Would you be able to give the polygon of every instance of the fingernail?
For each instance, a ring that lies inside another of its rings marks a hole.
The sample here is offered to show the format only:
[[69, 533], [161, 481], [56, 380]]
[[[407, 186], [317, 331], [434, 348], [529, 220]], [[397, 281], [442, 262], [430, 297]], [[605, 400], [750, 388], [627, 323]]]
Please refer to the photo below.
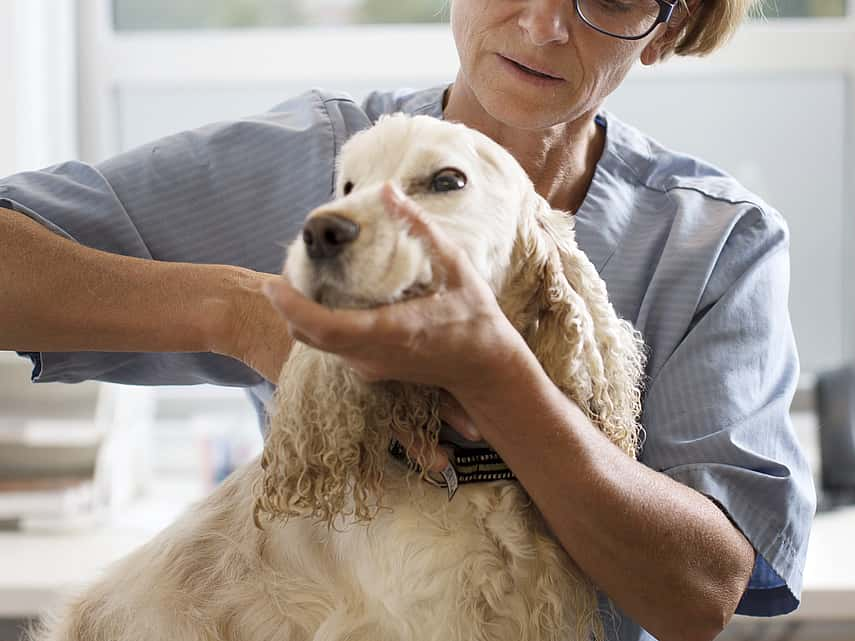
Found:
[[480, 440], [481, 437], [480, 432], [473, 427], [467, 425], [464, 429], [464, 436], [470, 440]]
[[433, 460], [430, 466], [430, 469], [436, 472], [442, 472], [448, 465], [449, 461], [448, 454], [442, 446], [435, 452]]
[[399, 207], [404, 203], [405, 195], [397, 184], [391, 183], [390, 194], [390, 198], [391, 204]]

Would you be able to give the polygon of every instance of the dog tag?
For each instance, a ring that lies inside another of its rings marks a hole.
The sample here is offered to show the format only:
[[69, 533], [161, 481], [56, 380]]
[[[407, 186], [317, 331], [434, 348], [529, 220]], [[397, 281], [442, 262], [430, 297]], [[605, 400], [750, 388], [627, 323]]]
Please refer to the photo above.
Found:
[[458, 479], [456, 471], [452, 464], [450, 463], [442, 470], [441, 474], [444, 480], [448, 491], [448, 501], [452, 499], [458, 488]]

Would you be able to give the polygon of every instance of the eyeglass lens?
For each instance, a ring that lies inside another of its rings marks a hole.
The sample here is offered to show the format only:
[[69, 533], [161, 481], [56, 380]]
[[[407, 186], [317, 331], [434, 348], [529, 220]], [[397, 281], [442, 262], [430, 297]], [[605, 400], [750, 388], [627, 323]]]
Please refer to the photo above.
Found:
[[587, 21], [602, 30], [619, 37], [631, 37], [640, 36], [647, 33], [655, 23], [660, 11], [659, 4], [654, 0], [578, 0], [579, 10]]

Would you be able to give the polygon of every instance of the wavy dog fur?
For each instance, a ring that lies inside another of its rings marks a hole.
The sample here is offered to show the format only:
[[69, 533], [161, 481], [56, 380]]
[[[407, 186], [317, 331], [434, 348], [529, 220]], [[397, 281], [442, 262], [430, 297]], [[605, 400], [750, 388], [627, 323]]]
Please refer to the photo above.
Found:
[[[452, 500], [387, 455], [390, 437], [415, 446], [417, 463], [424, 464], [436, 446], [440, 427], [437, 389], [396, 382], [366, 383], [334, 357], [298, 343], [285, 364], [270, 411], [269, 432], [261, 458], [241, 468], [161, 534], [110, 569], [104, 577], [69, 600], [32, 635], [41, 641], [263, 641], [564, 641], [604, 637], [594, 587], [552, 537], [540, 513], [517, 481], [464, 484]], [[502, 310], [524, 338], [553, 382], [623, 451], [634, 457], [640, 441], [639, 415], [645, 352], [638, 332], [614, 313], [601, 278], [573, 240], [573, 218], [548, 206], [510, 155], [483, 135], [461, 126], [428, 118], [396, 115], [353, 137], [342, 149], [336, 200], [309, 215], [349, 215], [359, 222], [367, 242], [355, 244], [337, 278], [350, 279], [340, 300], [385, 302], [406, 297], [414, 282], [429, 289], [443, 286], [424, 248], [382, 212], [376, 187], [382, 179], [411, 185], [423, 167], [462, 166], [468, 178], [469, 194], [411, 194], [462, 246], [494, 290]], [[289, 276], [307, 295], [328, 296], [335, 279], [317, 287], [323, 276], [294, 243], [286, 265]], [[384, 265], [383, 274], [371, 275], [372, 264]], [[345, 182], [358, 185], [345, 197]], [[383, 281], [369, 293], [359, 288]]]

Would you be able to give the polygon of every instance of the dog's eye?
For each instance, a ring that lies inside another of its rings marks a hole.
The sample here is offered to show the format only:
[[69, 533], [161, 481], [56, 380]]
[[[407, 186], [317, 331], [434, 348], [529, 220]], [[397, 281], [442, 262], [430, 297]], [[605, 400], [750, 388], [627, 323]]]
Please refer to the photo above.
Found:
[[347, 181], [344, 185], [343, 189], [343, 193], [344, 195], [348, 195], [352, 190], [354, 186], [352, 182], [351, 181]]
[[467, 181], [466, 176], [458, 170], [453, 168], [446, 168], [437, 172], [433, 177], [431, 183], [431, 189], [436, 192], [445, 192], [463, 189]]

